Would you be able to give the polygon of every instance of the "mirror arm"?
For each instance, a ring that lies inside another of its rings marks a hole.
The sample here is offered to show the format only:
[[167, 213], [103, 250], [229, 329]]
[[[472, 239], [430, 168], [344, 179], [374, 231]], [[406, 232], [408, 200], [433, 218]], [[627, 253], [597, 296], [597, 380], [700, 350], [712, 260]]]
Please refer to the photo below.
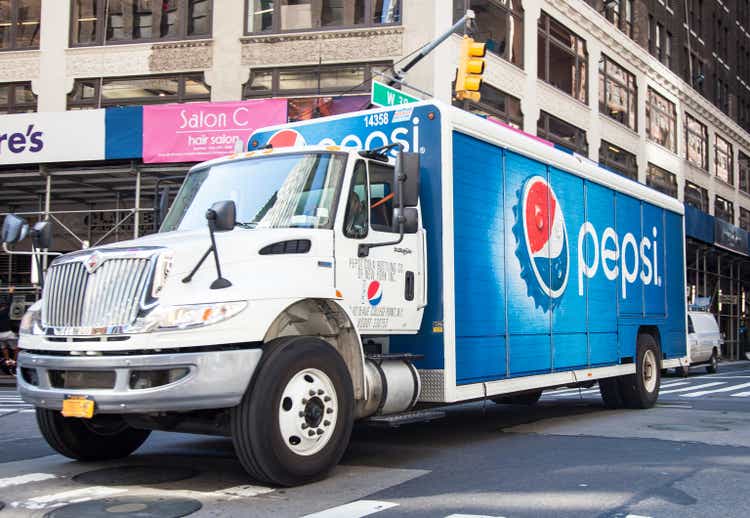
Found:
[[214, 247], [210, 246], [200, 259], [196, 265], [187, 276], [185, 276], [182, 280], [183, 283], [189, 283], [192, 279], [195, 274], [211, 252], [212, 252]]
[[222, 277], [218, 252], [216, 245], [214, 231], [215, 233], [215, 225], [217, 214], [213, 209], [209, 209], [206, 215], [208, 222], [209, 232], [211, 241], [211, 245], [210, 249], [213, 253], [217, 273], [217, 277], [210, 286], [210, 289], [223, 289], [232, 286], [232, 283], [228, 280]]

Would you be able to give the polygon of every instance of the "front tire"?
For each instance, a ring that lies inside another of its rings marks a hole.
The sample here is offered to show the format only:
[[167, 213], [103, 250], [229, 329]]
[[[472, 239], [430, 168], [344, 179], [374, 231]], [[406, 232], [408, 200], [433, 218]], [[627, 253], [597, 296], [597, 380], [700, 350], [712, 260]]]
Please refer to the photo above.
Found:
[[715, 350], [714, 352], [713, 350], [709, 365], [705, 367], [708, 374], [714, 374], [718, 372], [718, 356]]
[[638, 336], [637, 343], [636, 368], [635, 374], [619, 377], [619, 383], [623, 401], [627, 408], [644, 409], [653, 407], [658, 398], [661, 374], [661, 351], [654, 337], [649, 334], [642, 333]]
[[140, 447], [150, 435], [150, 431], [137, 429], [128, 426], [121, 416], [117, 415], [102, 414], [90, 419], [84, 419], [64, 417], [60, 412], [41, 408], [36, 408], [36, 414], [37, 422], [42, 435], [50, 446], [59, 453], [74, 460], [85, 461], [96, 461], [118, 459], [128, 456]]
[[346, 365], [337, 351], [325, 341], [311, 337], [285, 337], [269, 343], [254, 379], [239, 405], [232, 410], [231, 419], [232, 438], [238, 458], [248, 473], [258, 480], [283, 486], [301, 485], [320, 479], [338, 463], [345, 451], [352, 431], [354, 411], [353, 385]]

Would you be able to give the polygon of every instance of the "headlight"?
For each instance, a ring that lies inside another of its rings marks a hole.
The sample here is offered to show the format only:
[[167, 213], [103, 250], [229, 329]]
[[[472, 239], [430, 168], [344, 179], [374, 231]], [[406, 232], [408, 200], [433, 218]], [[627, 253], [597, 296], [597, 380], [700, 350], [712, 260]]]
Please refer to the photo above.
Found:
[[22, 317], [19, 328], [19, 334], [25, 335], [40, 334], [42, 333], [41, 324], [41, 319], [42, 301], [40, 300], [32, 305]]
[[158, 307], [144, 317], [138, 319], [126, 332], [147, 332], [159, 330], [179, 330], [205, 326], [215, 324], [233, 317], [245, 309], [247, 305], [247, 301], [235, 301], [231, 302]]

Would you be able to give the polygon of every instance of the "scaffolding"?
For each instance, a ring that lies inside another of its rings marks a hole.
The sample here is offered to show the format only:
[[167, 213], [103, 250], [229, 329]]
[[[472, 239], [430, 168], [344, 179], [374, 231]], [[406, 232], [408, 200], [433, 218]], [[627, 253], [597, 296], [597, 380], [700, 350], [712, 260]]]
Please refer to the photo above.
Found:
[[[37, 221], [48, 220], [53, 222], [55, 251], [68, 252], [139, 237], [156, 231], [155, 209], [158, 205], [157, 188], [173, 198], [191, 164], [144, 164], [139, 161], [108, 161], [53, 165], [42, 164], [31, 167], [0, 168], [0, 217], [13, 213], [25, 217], [32, 225]], [[14, 285], [17, 292], [29, 293], [39, 296], [32, 281], [30, 256], [11, 256], [0, 251], [0, 291]]]
[[745, 353], [750, 351], [747, 327], [748, 309], [748, 300], [747, 295], [750, 290], [750, 258], [713, 245], [707, 244], [688, 238], [686, 259], [687, 265], [687, 294], [689, 303], [694, 303], [700, 296], [710, 300], [709, 309], [715, 316], [725, 340], [722, 353], [725, 358], [733, 360], [745, 359]]

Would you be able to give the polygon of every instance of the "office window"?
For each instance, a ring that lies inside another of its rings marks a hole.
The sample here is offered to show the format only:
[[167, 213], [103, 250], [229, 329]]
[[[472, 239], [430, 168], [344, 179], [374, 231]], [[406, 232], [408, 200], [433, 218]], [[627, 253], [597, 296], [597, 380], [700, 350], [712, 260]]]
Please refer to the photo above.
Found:
[[619, 174], [635, 181], [638, 179], [638, 171], [636, 155], [626, 151], [619, 147], [605, 141], [601, 141], [599, 157], [599, 163]]
[[733, 203], [720, 196], [716, 195], [715, 197], [714, 212], [714, 216], [722, 220], [731, 224], [734, 224], [734, 210]]
[[537, 129], [538, 136], [585, 156], [588, 156], [588, 145], [585, 131], [545, 112], [541, 111]]
[[633, 0], [610, 0], [603, 2], [605, 18], [623, 32], [632, 38], [633, 14]]
[[673, 64], [672, 57], [672, 36], [670, 32], [666, 32], [665, 34], [664, 57], [663, 62], [667, 67], [671, 69]]
[[691, 30], [695, 32], [699, 38], [702, 36], [702, 20], [703, 4], [703, 0], [685, 0], [689, 6], [689, 23]]
[[686, 131], [686, 157], [689, 162], [698, 167], [707, 171], [708, 169], [708, 144], [707, 127], [689, 114], [686, 114], [685, 133]]
[[41, 0], [0, 0], [0, 50], [11, 50], [34, 49], [39, 47]]
[[660, 23], [656, 23], [655, 27], [654, 38], [654, 50], [653, 54], [659, 61], [663, 61], [663, 51], [662, 40], [664, 32], [664, 26]]
[[647, 185], [652, 188], [677, 199], [677, 185], [676, 176], [672, 173], [652, 164], [649, 163], [647, 173]]
[[249, 81], [244, 85], [243, 98], [288, 97], [288, 117], [290, 121], [305, 120], [320, 116], [340, 114], [363, 109], [368, 106], [372, 78], [376, 77], [376, 72], [383, 72], [392, 66], [388, 63], [376, 63], [372, 64], [349, 64], [300, 67], [283, 67], [251, 70]]
[[364, 26], [395, 24], [401, 23], [401, 0], [246, 0], [246, 33], [266, 33]]
[[37, 96], [32, 92], [31, 82], [19, 82], [17, 83], [0, 83], [0, 114], [4, 114], [34, 112], [37, 110]]
[[739, 227], [746, 231], [750, 231], [750, 210], [743, 208], [745, 207], [740, 207], [739, 222]]
[[508, 61], [523, 68], [523, 52], [524, 12], [520, 1], [504, 0], [453, 0], [454, 12], [454, 22], [461, 18], [469, 8], [475, 10], [477, 29], [473, 37], [478, 41], [485, 42], [487, 50]]
[[738, 163], [739, 185], [740, 190], [746, 193], [750, 194], [750, 157], [741, 151], [738, 151]]
[[728, 86], [727, 82], [723, 80], [714, 72], [714, 83], [715, 87], [714, 92], [714, 104], [725, 113], [729, 113], [729, 95]]
[[676, 112], [675, 105], [662, 96], [655, 92], [653, 89], [649, 88], [646, 106], [646, 118], [648, 137], [655, 142], [676, 153]]
[[600, 83], [599, 94], [599, 106], [600, 112], [627, 126], [632, 129], [637, 131], [637, 87], [635, 75], [632, 74], [605, 55], [601, 55], [599, 79]]
[[685, 47], [683, 55], [683, 75], [686, 82], [691, 84], [694, 89], [703, 95], [704, 90], [703, 86], [705, 82], [703, 63], [701, 59], [695, 51], [691, 52], [689, 60], [688, 59], [688, 51]]
[[211, 22], [212, 0], [71, 0], [71, 46], [98, 45], [114, 43], [126, 43], [184, 39], [209, 37], [211, 33]]
[[707, 189], [686, 180], [685, 186], [684, 199], [684, 203], [693, 207], [705, 213], [709, 213], [708, 198], [708, 193]]
[[467, 100], [462, 101], [458, 100], [453, 100], [453, 105], [486, 118], [495, 118], [518, 129], [523, 128], [523, 115], [521, 109], [521, 101], [517, 98], [485, 83], [480, 87], [481, 99], [479, 103], [475, 103]]
[[715, 141], [715, 154], [716, 176], [722, 180], [730, 184], [733, 184], [733, 151], [732, 144], [716, 134]]
[[161, 75], [135, 77], [76, 79], [73, 90], [68, 96], [68, 109], [87, 109], [114, 106], [141, 105], [203, 101], [210, 101], [210, 88], [205, 84], [202, 73], [189, 73], [185, 74]]
[[588, 56], [586, 42], [547, 14], [542, 11], [538, 27], [538, 77], [548, 83], [584, 103], [588, 103], [587, 66]]

